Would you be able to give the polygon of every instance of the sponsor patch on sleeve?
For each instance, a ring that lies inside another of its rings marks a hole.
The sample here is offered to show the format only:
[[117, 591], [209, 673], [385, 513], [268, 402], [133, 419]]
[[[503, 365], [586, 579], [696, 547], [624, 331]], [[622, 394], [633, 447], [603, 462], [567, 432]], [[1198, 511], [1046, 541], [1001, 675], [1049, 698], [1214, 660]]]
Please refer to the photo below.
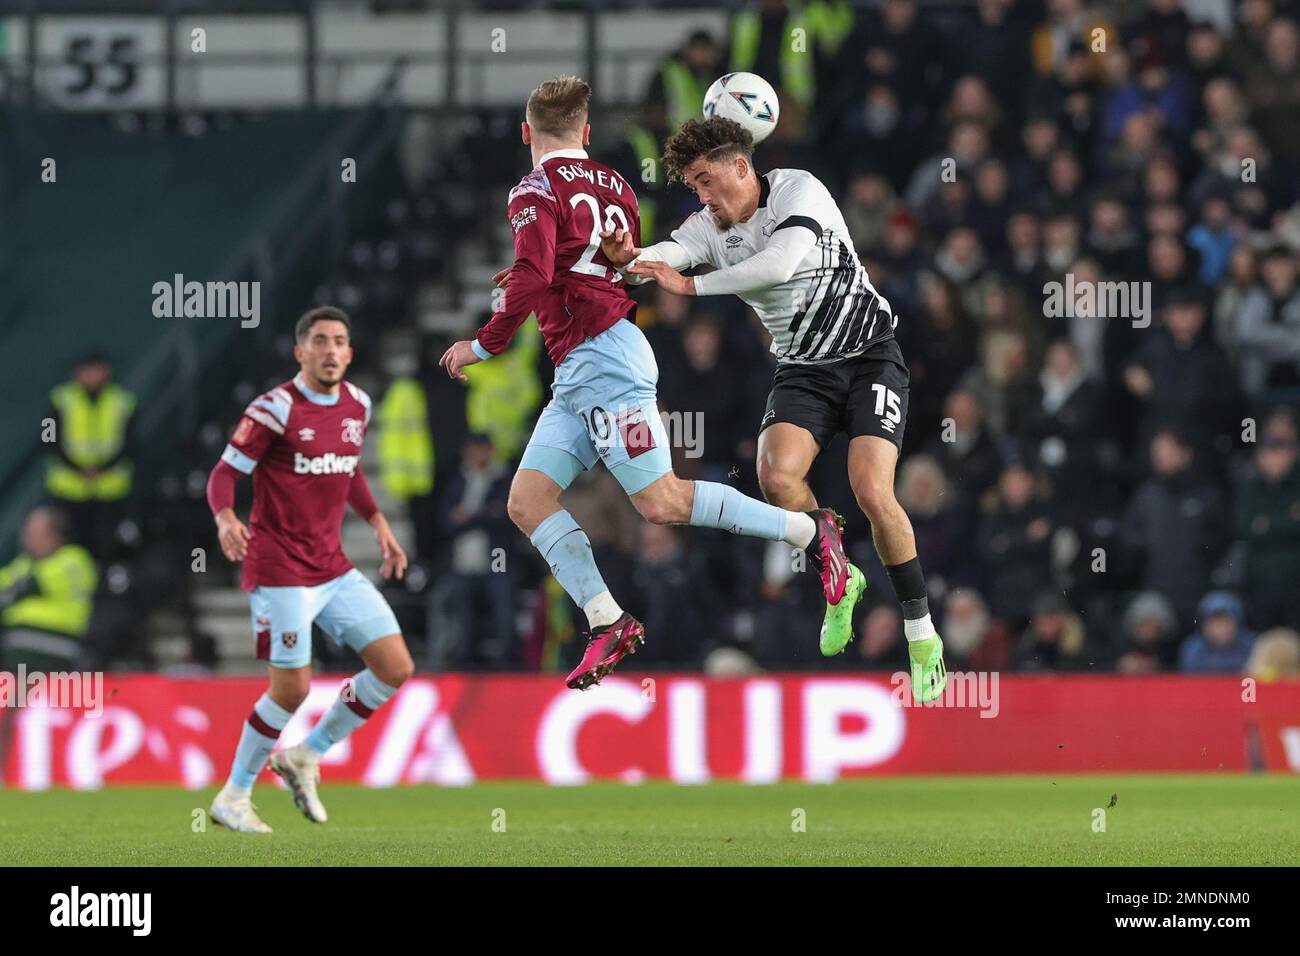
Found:
[[235, 431], [232, 438], [232, 443], [239, 444], [246, 443], [251, 436], [253, 428], [255, 423], [249, 417], [243, 417], [240, 422]]
[[531, 205], [522, 209], [511, 217], [511, 226], [516, 236], [523, 227], [537, 220], [537, 210], [535, 205]]

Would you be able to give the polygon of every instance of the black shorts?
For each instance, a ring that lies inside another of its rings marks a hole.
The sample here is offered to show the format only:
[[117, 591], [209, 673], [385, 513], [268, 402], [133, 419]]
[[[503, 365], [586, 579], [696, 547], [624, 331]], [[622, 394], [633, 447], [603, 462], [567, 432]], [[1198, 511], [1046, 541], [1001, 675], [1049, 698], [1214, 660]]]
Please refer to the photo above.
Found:
[[759, 431], [778, 422], [790, 423], [808, 430], [821, 448], [825, 448], [839, 431], [845, 431], [851, 439], [863, 435], [871, 435], [887, 439], [900, 448], [907, 419], [910, 376], [896, 340], [891, 338], [873, 345], [860, 355], [843, 361], [819, 365], [784, 364], [778, 366]]

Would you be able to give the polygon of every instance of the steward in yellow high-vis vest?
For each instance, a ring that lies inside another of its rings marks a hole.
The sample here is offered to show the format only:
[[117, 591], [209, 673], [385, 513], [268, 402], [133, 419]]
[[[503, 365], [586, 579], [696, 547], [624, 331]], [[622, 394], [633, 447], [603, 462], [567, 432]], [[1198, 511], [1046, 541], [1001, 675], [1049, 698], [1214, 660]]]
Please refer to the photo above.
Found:
[[82, 653], [82, 640], [89, 626], [98, 574], [92, 555], [79, 545], [68, 543], [68, 518], [57, 509], [42, 507], [31, 511], [22, 530], [23, 552], [0, 570], [0, 659], [9, 670], [21, 662], [34, 671], [74, 669]]
[[651, 106], [662, 105], [670, 131], [674, 131], [688, 119], [701, 117], [704, 94], [719, 74], [720, 52], [711, 35], [706, 31], [696, 31], [690, 35], [681, 51], [665, 59], [653, 79], [646, 99]]
[[[853, 28], [854, 14], [852, 5], [845, 0], [812, 0], [806, 3], [790, 0], [785, 4], [786, 10], [778, 56], [779, 76], [766, 78], [784, 95], [789, 96], [805, 110], [811, 107], [816, 92], [815, 51], [828, 58], [834, 56]], [[731, 21], [728, 72], [755, 72], [764, 23], [761, 11], [755, 6], [734, 13]]]
[[378, 455], [381, 484], [389, 495], [399, 501], [406, 502], [412, 498], [431, 494], [434, 482], [434, 449], [430, 431], [426, 396], [423, 387], [415, 378], [401, 377], [391, 383], [377, 409], [378, 437]]
[[133, 394], [108, 380], [111, 374], [107, 360], [96, 354], [78, 364], [73, 380], [51, 390], [50, 399], [55, 426], [54, 454], [47, 468], [46, 487], [52, 497], [68, 502], [121, 501], [131, 492], [132, 472], [127, 448], [130, 423], [137, 404]]
[[531, 433], [542, 397], [542, 386], [536, 365], [541, 354], [542, 338], [534, 317], [530, 317], [517, 331], [510, 348], [489, 362], [480, 362], [464, 369], [467, 377], [466, 420], [470, 431], [488, 435], [492, 440], [496, 460], [504, 463], [518, 460]]

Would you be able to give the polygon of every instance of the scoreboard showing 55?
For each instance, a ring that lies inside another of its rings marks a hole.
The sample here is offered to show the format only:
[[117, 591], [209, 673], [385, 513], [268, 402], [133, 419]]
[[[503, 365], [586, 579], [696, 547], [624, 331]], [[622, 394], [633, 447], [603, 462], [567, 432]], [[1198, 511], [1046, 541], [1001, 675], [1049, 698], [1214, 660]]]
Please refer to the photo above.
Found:
[[130, 91], [136, 84], [138, 72], [136, 38], [131, 35], [118, 35], [105, 38], [89, 35], [70, 36], [67, 41], [65, 60], [79, 74], [63, 89], [66, 94], [76, 97], [99, 89], [108, 97], [120, 97]]
[[65, 108], [78, 109], [147, 108], [161, 106], [165, 87], [163, 56], [165, 49], [165, 23], [157, 17], [40, 17], [37, 23], [37, 47], [39, 54], [37, 86], [43, 97]]

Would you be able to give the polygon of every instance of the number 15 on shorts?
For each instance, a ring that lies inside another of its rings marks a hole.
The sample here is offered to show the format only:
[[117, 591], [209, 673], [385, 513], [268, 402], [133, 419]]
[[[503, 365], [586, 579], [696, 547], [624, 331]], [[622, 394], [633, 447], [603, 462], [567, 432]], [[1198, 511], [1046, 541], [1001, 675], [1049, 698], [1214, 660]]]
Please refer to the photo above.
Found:
[[892, 433], [901, 421], [900, 398], [899, 394], [883, 384], [872, 384], [872, 389], [875, 394], [875, 401], [874, 414], [881, 417], [881, 426]]

